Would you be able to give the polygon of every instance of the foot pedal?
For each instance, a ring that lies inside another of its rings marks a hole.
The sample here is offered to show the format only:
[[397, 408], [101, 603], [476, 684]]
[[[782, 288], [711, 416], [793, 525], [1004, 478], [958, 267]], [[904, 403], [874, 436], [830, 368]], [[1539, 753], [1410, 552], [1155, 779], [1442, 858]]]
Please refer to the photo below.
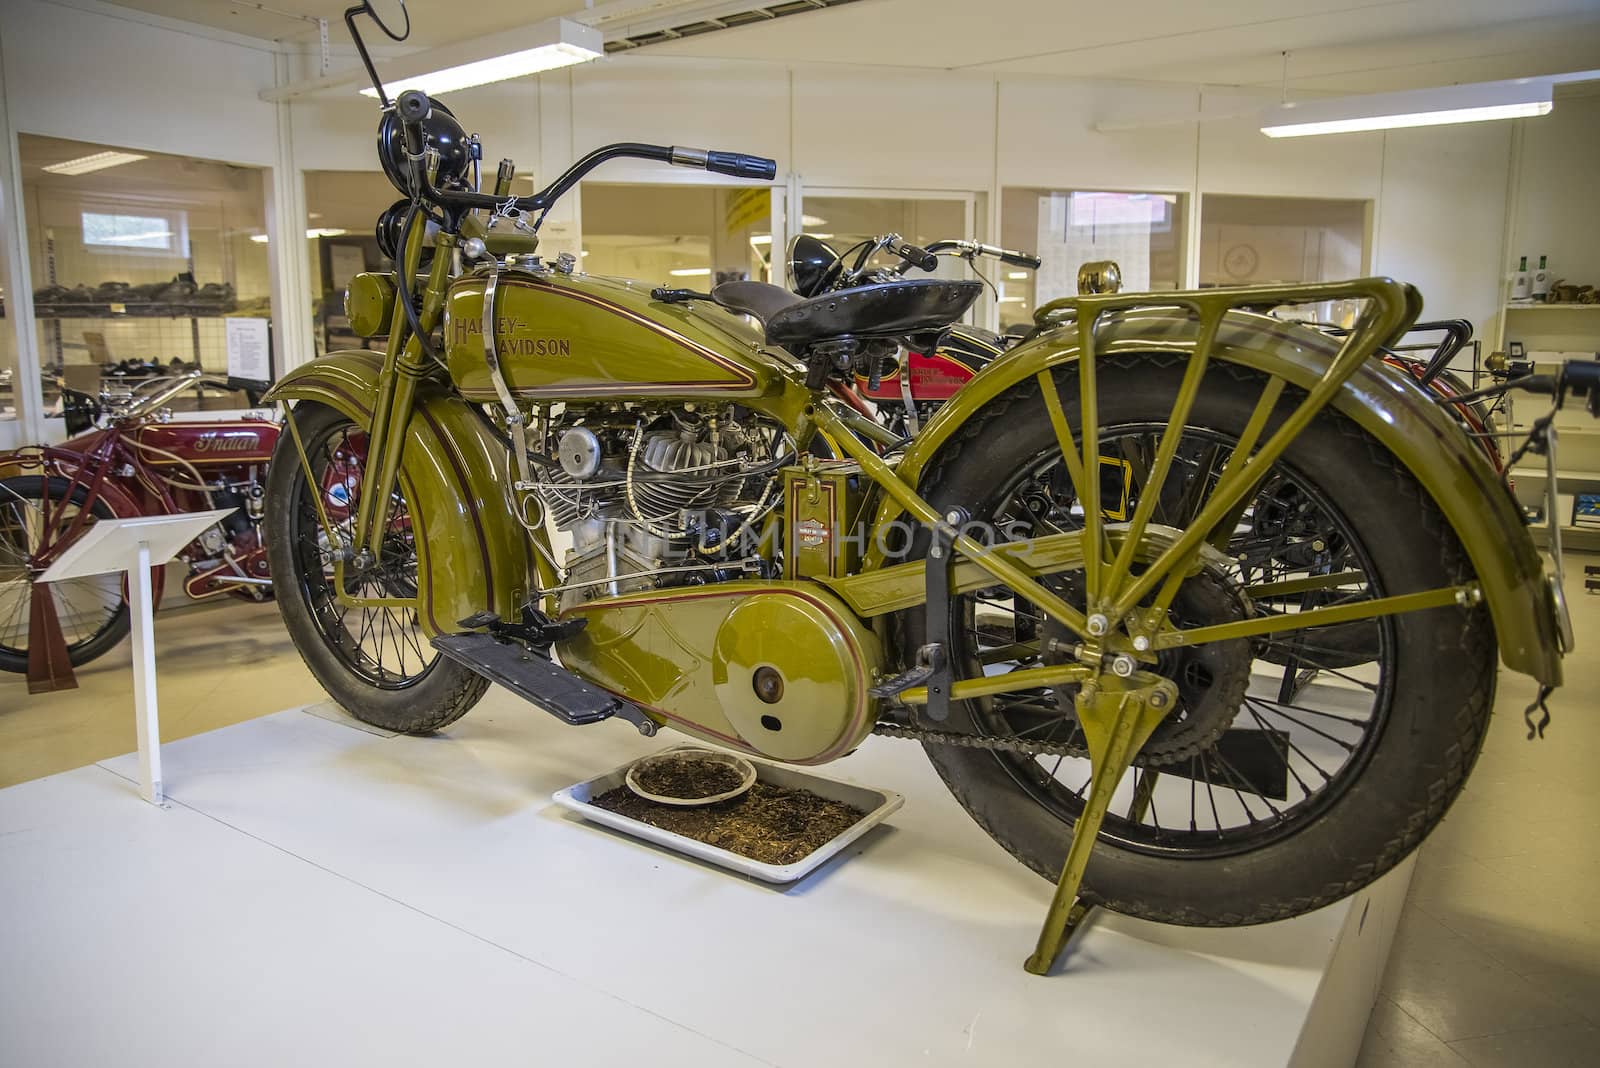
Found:
[[498, 639], [490, 633], [439, 635], [431, 643], [440, 653], [480, 675], [512, 691], [525, 700], [570, 725], [587, 725], [615, 717], [633, 723], [640, 733], [651, 737], [658, 727], [638, 706], [582, 679], [524, 645]]
[[943, 648], [936, 644], [927, 644], [919, 647], [916, 656], [916, 666], [899, 675], [881, 682], [868, 691], [871, 696], [883, 699], [896, 697], [907, 690], [926, 684], [930, 678], [944, 666], [945, 656]]
[[567, 640], [582, 631], [589, 622], [588, 617], [579, 617], [565, 621], [558, 621], [530, 606], [523, 606], [521, 623], [506, 623], [495, 613], [483, 611], [458, 621], [458, 626], [474, 630], [485, 629], [499, 640], [515, 640], [532, 646], [545, 654], [555, 642]]
[[1585, 565], [1585, 588], [1588, 593], [1600, 592], [1600, 565]]

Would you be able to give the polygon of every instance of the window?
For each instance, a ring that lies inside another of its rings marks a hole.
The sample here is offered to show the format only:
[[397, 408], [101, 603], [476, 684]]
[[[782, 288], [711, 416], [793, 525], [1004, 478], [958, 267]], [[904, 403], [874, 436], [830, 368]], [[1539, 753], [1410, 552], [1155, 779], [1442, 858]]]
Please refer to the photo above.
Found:
[[[1370, 201], [1207, 194], [1202, 197], [1199, 278], [1200, 287], [1323, 282], [1360, 277], [1368, 273], [1370, 260]], [[1343, 301], [1296, 307], [1280, 314], [1299, 319], [1349, 325], [1358, 309], [1356, 302]]]
[[[268, 246], [250, 239], [264, 232], [267, 201], [262, 169], [169, 154], [123, 152], [116, 147], [20, 133], [18, 143], [39, 361], [46, 415], [58, 410], [61, 382], [69, 378], [92, 393], [96, 382], [132, 383], [193, 368], [221, 376], [228, 371], [227, 319], [241, 317], [268, 318], [271, 310]], [[173, 407], [236, 407], [238, 395], [214, 393], [181, 397]], [[0, 413], [12, 405], [0, 380]], [[98, 160], [92, 169], [74, 165]]]
[[1008, 188], [1003, 191], [1001, 245], [1010, 248], [1038, 253], [1043, 263], [1038, 272], [1006, 267], [1000, 275], [1000, 318], [1003, 329], [1030, 323], [1037, 307], [1055, 299], [1076, 295], [1078, 268], [1088, 261], [1113, 260], [1120, 268], [1125, 292], [1179, 289], [1182, 274], [1185, 197], [1173, 193]]
[[172, 252], [177, 235], [173, 220], [163, 216], [120, 214], [105, 212], [81, 211], [82, 240], [86, 246], [98, 246], [116, 249], [145, 249]]
[[693, 185], [645, 185], [587, 182], [582, 184], [582, 271], [597, 275], [637, 279], [652, 284], [706, 290], [721, 282], [746, 279], [782, 281], [781, 248], [775, 277], [772, 268], [772, 190], [766, 187], [736, 188]]

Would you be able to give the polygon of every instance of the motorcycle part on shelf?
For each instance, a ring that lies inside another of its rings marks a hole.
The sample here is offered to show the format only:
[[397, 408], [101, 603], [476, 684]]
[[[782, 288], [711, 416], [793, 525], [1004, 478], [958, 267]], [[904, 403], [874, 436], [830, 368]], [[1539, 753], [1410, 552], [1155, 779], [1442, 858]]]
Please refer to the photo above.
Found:
[[[559, 649], [563, 664], [608, 690], [628, 695], [658, 717], [687, 733], [747, 752], [799, 764], [823, 763], [848, 753], [871, 731], [875, 704], [868, 691], [882, 663], [881, 643], [834, 596], [811, 584], [736, 580], [707, 586], [658, 590], [588, 602], [564, 613], [589, 619], [589, 626]], [[673, 633], [674, 655], [660, 656], [655, 636]]]

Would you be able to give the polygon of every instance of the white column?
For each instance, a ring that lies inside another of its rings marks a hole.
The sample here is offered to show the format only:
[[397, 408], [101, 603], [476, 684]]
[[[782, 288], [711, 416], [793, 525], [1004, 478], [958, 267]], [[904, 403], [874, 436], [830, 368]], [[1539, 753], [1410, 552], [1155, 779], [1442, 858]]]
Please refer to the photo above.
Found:
[[148, 801], [159, 806], [163, 800], [160, 760], [160, 740], [155, 662], [150, 548], [148, 542], [140, 542], [136, 565], [128, 573], [128, 581], [132, 630], [132, 654], [137, 740], [141, 779], [140, 793]]
[[16, 334], [17, 365], [13, 386], [20, 426], [19, 441], [33, 442], [45, 440], [42, 391], [40, 378], [36, 323], [31, 295], [33, 288], [27, 244], [26, 214], [23, 202], [19, 153], [16, 135], [11, 125], [7, 101], [14, 98], [5, 82], [4, 43], [5, 18], [0, 16], [0, 249], [0, 277], [5, 289], [6, 316]]
[[[272, 283], [272, 317], [274, 340], [274, 371], [279, 376], [315, 357], [308, 242], [306, 237], [307, 217], [303, 177], [296, 160], [293, 139], [291, 101], [276, 102], [276, 141], [275, 164], [267, 187], [267, 221], [269, 240], [269, 266]], [[288, 56], [281, 53], [274, 55], [276, 84], [283, 85], [292, 80]]]

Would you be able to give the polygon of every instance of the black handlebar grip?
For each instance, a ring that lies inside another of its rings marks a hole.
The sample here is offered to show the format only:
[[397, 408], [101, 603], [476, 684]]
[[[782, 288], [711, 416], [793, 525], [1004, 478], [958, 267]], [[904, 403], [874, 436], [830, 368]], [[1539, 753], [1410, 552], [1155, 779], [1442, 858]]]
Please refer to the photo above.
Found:
[[907, 243], [896, 249], [892, 250], [894, 254], [905, 260], [915, 267], [928, 272], [936, 271], [938, 264], [938, 256], [920, 247]]
[[777, 166], [776, 161], [768, 158], [731, 152], [715, 151], [707, 151], [705, 169], [711, 172], [739, 178], [758, 180], [772, 180], [776, 174]]
[[395, 112], [401, 124], [407, 150], [413, 156], [420, 155], [424, 147], [422, 123], [431, 113], [431, 102], [425, 93], [417, 90], [407, 90], [399, 95], [395, 102]]
[[1037, 255], [1007, 250], [1000, 258], [1003, 263], [1032, 270], [1038, 270], [1042, 264], [1042, 260]]

